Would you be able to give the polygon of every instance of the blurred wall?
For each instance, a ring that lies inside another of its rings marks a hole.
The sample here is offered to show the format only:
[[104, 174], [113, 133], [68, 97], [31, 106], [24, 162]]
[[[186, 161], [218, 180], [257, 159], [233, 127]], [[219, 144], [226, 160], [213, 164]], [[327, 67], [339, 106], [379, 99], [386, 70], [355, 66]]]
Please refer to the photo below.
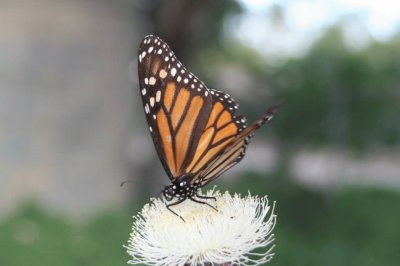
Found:
[[120, 181], [127, 178], [127, 171], [123, 159], [124, 147], [129, 136], [134, 134], [132, 108], [135, 101], [134, 85], [129, 78], [129, 68], [138, 40], [135, 35], [140, 25], [133, 13], [132, 2], [126, 1], [0, 1], [0, 193], [0, 215], [21, 202], [32, 198], [47, 206], [80, 214], [94, 207], [107, 206], [121, 201], [123, 193], [118, 185]]

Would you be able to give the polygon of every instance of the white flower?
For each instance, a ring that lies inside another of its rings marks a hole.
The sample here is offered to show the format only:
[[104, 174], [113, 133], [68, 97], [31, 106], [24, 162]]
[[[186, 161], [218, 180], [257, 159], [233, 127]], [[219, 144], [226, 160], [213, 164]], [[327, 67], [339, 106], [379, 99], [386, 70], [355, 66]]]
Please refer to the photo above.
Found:
[[[226, 263], [230, 265], [257, 265], [268, 262], [274, 254], [272, 253], [274, 237], [271, 233], [276, 222], [276, 218], [266, 196], [261, 198], [249, 195], [243, 198], [238, 194], [231, 196], [228, 192], [222, 193], [212, 190], [207, 192], [207, 196], [214, 196], [217, 200], [206, 200], [212, 205], [216, 207], [217, 211], [206, 205], [194, 202], [189, 199], [171, 208], [186, 220], [184, 221], [167, 209], [163, 200], [153, 198], [152, 203], [145, 205], [141, 212], [135, 217], [127, 249], [128, 254], [132, 256], [131, 264], [162, 265], [210, 265]], [[257, 248], [257, 252], [252, 251]]]

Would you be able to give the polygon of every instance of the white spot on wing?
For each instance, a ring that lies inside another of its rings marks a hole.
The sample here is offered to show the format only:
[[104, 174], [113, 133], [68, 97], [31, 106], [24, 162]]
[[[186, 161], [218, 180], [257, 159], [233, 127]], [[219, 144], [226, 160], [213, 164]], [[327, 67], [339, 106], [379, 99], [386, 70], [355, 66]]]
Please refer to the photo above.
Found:
[[154, 105], [154, 99], [155, 101], [154, 97], [151, 97], [149, 101], [151, 107], [155, 106]]
[[176, 68], [172, 68], [171, 71], [171, 75], [174, 76], [175, 76], [177, 71]]
[[148, 49], [148, 53], [151, 53], [153, 50], [153, 46], [152, 46]]
[[154, 85], [156, 83], [156, 79], [154, 77], [150, 77], [149, 82], [150, 85]]
[[161, 69], [159, 73], [160, 78], [164, 79], [167, 75], [167, 72], [163, 69]]
[[156, 102], [159, 102], [161, 98], [161, 92], [159, 89], [156, 94]]

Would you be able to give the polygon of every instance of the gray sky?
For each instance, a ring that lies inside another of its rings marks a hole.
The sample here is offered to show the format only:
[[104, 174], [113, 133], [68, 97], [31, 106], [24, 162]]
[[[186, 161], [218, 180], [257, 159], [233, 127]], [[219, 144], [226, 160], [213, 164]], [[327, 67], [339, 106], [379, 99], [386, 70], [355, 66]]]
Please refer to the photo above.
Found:
[[[244, 14], [233, 18], [226, 25], [228, 34], [254, 48], [270, 58], [284, 58], [288, 56], [301, 56], [319, 36], [323, 33], [324, 29], [341, 21], [343, 26], [345, 40], [349, 47], [355, 49], [365, 47], [371, 39], [383, 41], [390, 38], [400, 30], [400, 2], [387, 0], [338, 0], [334, 1], [322, 0], [283, 0], [279, 1], [273, 0], [237, 0], [248, 11]], [[271, 17], [271, 11], [275, 14], [273, 21]]]

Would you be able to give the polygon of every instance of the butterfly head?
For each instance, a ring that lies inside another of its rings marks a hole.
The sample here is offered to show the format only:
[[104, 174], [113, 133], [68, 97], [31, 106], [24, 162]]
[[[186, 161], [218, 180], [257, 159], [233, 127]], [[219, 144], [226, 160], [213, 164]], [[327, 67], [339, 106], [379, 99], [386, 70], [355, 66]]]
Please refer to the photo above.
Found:
[[189, 180], [186, 178], [190, 176], [186, 176], [182, 178], [181, 178], [175, 182], [170, 185], [164, 187], [163, 191], [162, 192], [164, 196], [167, 201], [171, 201], [174, 197], [178, 198], [180, 200], [195, 196], [197, 191], [200, 187], [200, 183], [198, 182], [193, 183], [195, 184], [191, 184]]
[[163, 190], [162, 191], [163, 194], [165, 199], [168, 201], [170, 201], [174, 198], [176, 191], [174, 188], [176, 186], [172, 185], [168, 185], [170, 186], [165, 186]]

